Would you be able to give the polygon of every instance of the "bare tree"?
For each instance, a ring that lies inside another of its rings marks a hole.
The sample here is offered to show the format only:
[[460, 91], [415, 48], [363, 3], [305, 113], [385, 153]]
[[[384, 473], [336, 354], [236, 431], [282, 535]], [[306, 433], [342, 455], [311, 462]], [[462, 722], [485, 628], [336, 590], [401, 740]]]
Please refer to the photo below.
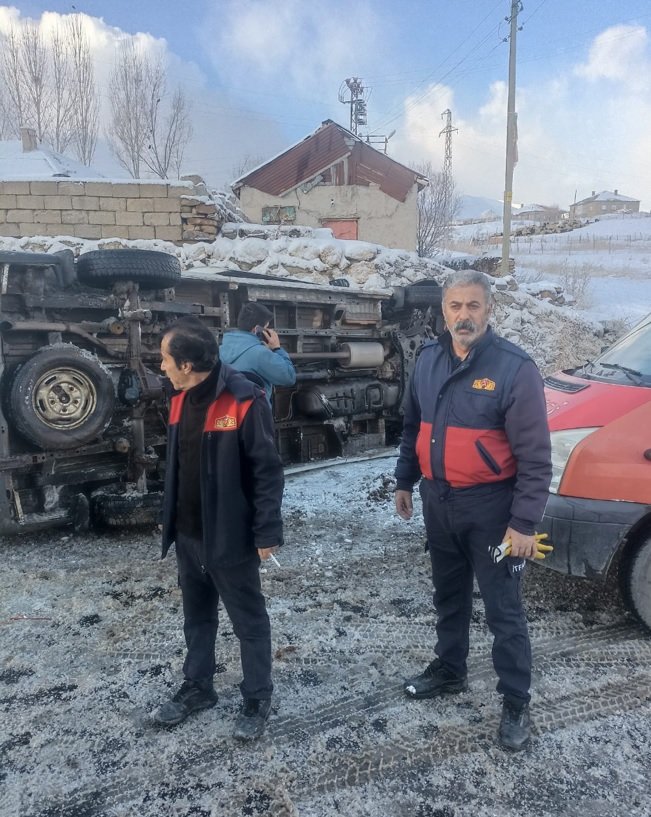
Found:
[[89, 45], [83, 31], [83, 23], [80, 14], [68, 18], [64, 32], [58, 29], [46, 40], [38, 27], [30, 22], [24, 23], [20, 29], [11, 29], [3, 39], [0, 61], [0, 119], [4, 121], [4, 130], [8, 135], [19, 136], [21, 126], [33, 127], [40, 142], [45, 141], [61, 153], [72, 143], [80, 160], [89, 165], [95, 149], [97, 138], [99, 106]]
[[417, 164], [413, 169], [424, 177], [429, 179], [429, 185], [418, 194], [418, 218], [417, 249], [420, 256], [430, 257], [434, 255], [445, 239], [451, 223], [458, 214], [461, 207], [461, 198], [456, 192], [454, 180], [442, 172], [434, 171], [430, 162]]
[[36, 24], [29, 22], [24, 25], [19, 37], [19, 61], [20, 79], [23, 89], [22, 97], [25, 104], [24, 119], [20, 124], [34, 127], [39, 143], [44, 139], [49, 123], [51, 108], [51, 97], [50, 66], [47, 46]]
[[150, 170], [162, 179], [168, 178], [170, 169], [174, 170], [178, 179], [184, 152], [192, 132], [189, 116], [189, 104], [183, 91], [179, 87], [175, 90], [168, 105], [166, 105], [167, 89], [166, 73], [161, 61], [153, 62], [147, 61], [148, 94], [146, 115], [147, 123], [147, 143], [142, 155], [143, 162]]
[[178, 177], [185, 149], [192, 133], [188, 100], [180, 87], [173, 93], [168, 103], [166, 71], [161, 61], [154, 61], [137, 50], [130, 40], [123, 47], [109, 82], [109, 97], [111, 109], [111, 120], [107, 134], [111, 149], [119, 163], [135, 178], [140, 177], [143, 166], [161, 178], [168, 178], [171, 170]]
[[52, 34], [51, 43], [51, 73], [53, 89], [52, 94], [52, 116], [47, 138], [54, 150], [61, 153], [65, 152], [73, 139], [75, 123], [73, 114], [75, 102], [71, 80], [71, 66], [68, 39], [58, 27]]
[[4, 101], [5, 115], [11, 126], [11, 131], [14, 136], [19, 136], [21, 124], [27, 123], [26, 108], [24, 93], [21, 53], [20, 34], [13, 26], [4, 37], [1, 45], [0, 58], [2, 86], [4, 91]]
[[122, 167], [134, 178], [140, 177], [141, 158], [147, 140], [146, 119], [145, 115], [147, 103], [146, 81], [147, 77], [146, 62], [131, 40], [127, 40], [121, 47], [116, 63], [109, 80], [109, 97], [111, 117], [107, 132], [107, 137], [111, 151]]
[[239, 179], [250, 171], [262, 164], [265, 160], [265, 157], [258, 155], [252, 155], [247, 153], [236, 162], [231, 171], [231, 176], [234, 181]]
[[74, 127], [73, 143], [79, 160], [86, 165], [90, 165], [96, 148], [99, 124], [99, 103], [89, 42], [84, 32], [82, 16], [76, 13], [68, 18], [68, 37], [70, 52], [71, 85], [73, 101], [72, 108]]
[[5, 140], [11, 138], [14, 134], [14, 128], [12, 120], [11, 109], [5, 84], [2, 82], [1, 69], [0, 67], [0, 140]]

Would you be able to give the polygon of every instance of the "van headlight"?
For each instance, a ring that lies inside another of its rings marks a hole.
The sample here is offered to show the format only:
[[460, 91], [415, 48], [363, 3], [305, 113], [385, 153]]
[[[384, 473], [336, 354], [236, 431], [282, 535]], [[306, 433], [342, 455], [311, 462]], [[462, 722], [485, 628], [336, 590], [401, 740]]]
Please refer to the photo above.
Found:
[[569, 458], [576, 445], [589, 435], [598, 429], [598, 427], [573, 429], [550, 432], [551, 442], [552, 476], [549, 492], [553, 493], [557, 493], [559, 485]]

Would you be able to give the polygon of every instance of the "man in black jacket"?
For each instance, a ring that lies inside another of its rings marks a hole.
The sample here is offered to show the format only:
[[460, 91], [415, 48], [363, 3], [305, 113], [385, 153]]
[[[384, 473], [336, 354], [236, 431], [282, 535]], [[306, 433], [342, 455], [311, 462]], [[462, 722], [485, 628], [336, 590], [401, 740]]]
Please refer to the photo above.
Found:
[[[516, 751], [526, 747], [530, 736], [529, 710], [531, 670], [531, 650], [519, 586], [527, 558], [535, 557], [535, 528], [543, 515], [551, 476], [551, 455], [542, 379], [533, 361], [518, 347], [494, 334], [488, 324], [491, 307], [491, 285], [484, 274], [470, 271], [451, 275], [443, 289], [443, 312], [448, 331], [422, 349], [405, 399], [403, 436], [396, 471], [396, 510], [403, 519], [412, 517], [412, 488], [419, 479], [431, 563], [437, 619], [436, 659], [421, 674], [405, 682], [404, 691], [411, 698], [429, 698], [466, 689], [474, 571], [485, 606], [487, 624], [494, 637], [492, 654], [503, 704], [499, 735], [501, 745]], [[490, 548], [510, 540], [511, 555], [494, 563]]]
[[262, 734], [270, 711], [272, 690], [270, 625], [259, 577], [260, 559], [266, 560], [282, 541], [281, 503], [283, 490], [283, 470], [274, 441], [271, 411], [263, 391], [219, 359], [217, 342], [211, 331], [195, 318], [181, 318], [164, 334], [161, 344], [162, 368], [177, 392], [170, 404], [163, 525], [163, 558], [175, 542], [184, 616], [184, 630], [187, 652], [183, 668], [185, 680], [175, 696], [157, 710], [153, 720], [160, 726], [175, 726], [195, 711], [214, 706], [218, 699], [213, 684], [218, 601], [222, 600], [240, 644], [243, 680], [240, 686], [244, 701], [233, 735], [240, 740], [256, 739]]

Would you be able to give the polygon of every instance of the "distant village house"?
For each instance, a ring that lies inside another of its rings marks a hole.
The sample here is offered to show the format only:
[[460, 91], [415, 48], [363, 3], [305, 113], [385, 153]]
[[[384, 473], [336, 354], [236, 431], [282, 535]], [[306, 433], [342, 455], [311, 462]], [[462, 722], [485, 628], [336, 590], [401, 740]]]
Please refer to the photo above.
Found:
[[254, 223], [271, 224], [291, 224], [331, 228], [336, 238], [362, 240], [412, 251], [416, 250], [418, 219], [417, 195], [428, 182], [419, 173], [392, 159], [343, 127], [327, 119], [316, 131], [274, 158], [237, 179], [232, 186], [246, 217]]
[[557, 206], [548, 206], [537, 204], [528, 204], [513, 210], [512, 217], [515, 221], [529, 221], [537, 224], [554, 223], [560, 221], [563, 211]]
[[597, 193], [593, 190], [591, 196], [575, 203], [570, 206], [570, 219], [593, 218], [610, 213], [638, 213], [640, 208], [640, 200], [632, 198], [619, 194], [617, 188], [613, 191], [602, 191]]

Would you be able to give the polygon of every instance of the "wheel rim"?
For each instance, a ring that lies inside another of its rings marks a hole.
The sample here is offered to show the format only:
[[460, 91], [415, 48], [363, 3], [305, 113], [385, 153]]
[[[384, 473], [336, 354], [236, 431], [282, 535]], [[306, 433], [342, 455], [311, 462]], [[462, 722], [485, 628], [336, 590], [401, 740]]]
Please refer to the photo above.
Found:
[[38, 380], [33, 392], [33, 411], [40, 421], [50, 428], [58, 430], [71, 430], [83, 425], [94, 412], [97, 404], [97, 392], [93, 381], [85, 374], [77, 369], [62, 367], [50, 371]]

